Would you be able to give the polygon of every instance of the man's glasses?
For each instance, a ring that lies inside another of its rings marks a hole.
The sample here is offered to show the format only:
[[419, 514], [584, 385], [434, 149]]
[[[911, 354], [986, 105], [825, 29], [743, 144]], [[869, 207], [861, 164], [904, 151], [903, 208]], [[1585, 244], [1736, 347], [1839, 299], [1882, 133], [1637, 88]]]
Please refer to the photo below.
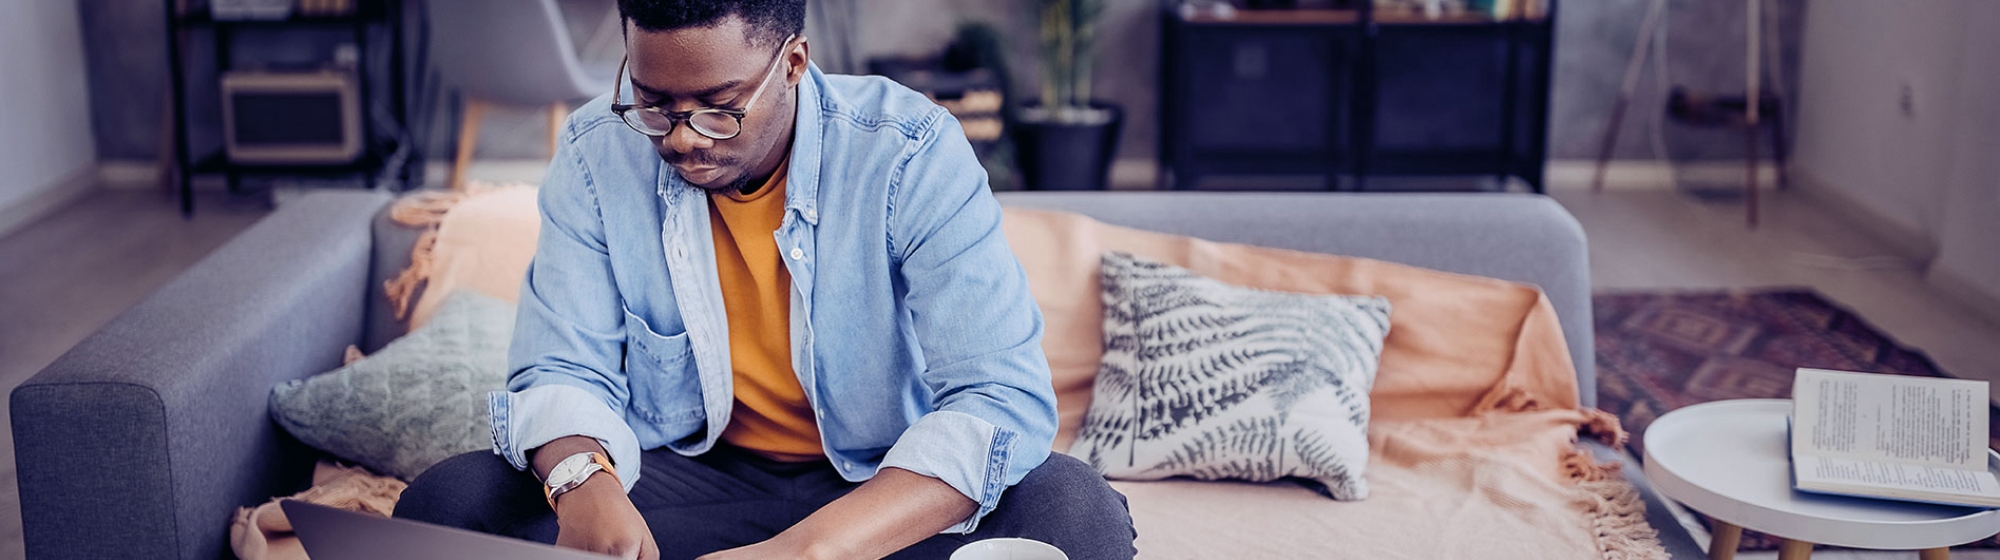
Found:
[[[615, 85], [611, 108], [631, 129], [651, 137], [663, 137], [672, 133], [683, 120], [700, 135], [715, 140], [730, 140], [742, 132], [742, 120], [767, 86], [770, 78], [783, 60], [783, 53], [795, 36], [786, 36], [768, 71], [749, 100], [739, 109], [704, 108], [686, 112], [671, 112], [652, 105], [642, 106], [620, 103], [620, 88]], [[622, 59], [617, 78], [619, 85], [624, 82], [626, 62]]]

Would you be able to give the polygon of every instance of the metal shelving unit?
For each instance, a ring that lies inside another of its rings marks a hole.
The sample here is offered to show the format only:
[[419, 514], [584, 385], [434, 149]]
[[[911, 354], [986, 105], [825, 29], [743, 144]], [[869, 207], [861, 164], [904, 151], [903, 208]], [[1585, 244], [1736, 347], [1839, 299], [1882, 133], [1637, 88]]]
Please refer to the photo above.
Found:
[[[406, 183], [421, 166], [421, 156], [416, 145], [403, 145], [415, 135], [410, 135], [402, 3], [398, 0], [356, 0], [351, 12], [335, 15], [297, 15], [277, 20], [235, 20], [214, 18], [206, 7], [186, 0], [165, 0], [172, 109], [174, 175], [184, 217], [193, 215], [192, 184], [197, 175], [224, 175], [230, 192], [238, 192], [241, 180], [248, 175], [321, 178], [360, 177], [373, 189], [370, 179], [384, 172], [388, 165], [399, 165], [398, 178]], [[272, 165], [231, 162], [221, 147], [199, 153], [190, 146], [188, 41], [193, 33], [206, 32], [214, 34], [213, 65], [217, 77], [233, 67], [236, 34], [246, 30], [282, 30], [286, 29], [347, 29], [358, 53], [355, 63], [363, 147], [354, 162], [326, 165]], [[387, 100], [394, 130], [384, 130], [374, 117], [378, 101], [372, 80], [379, 77], [370, 65], [370, 31], [378, 27], [386, 30], [388, 38]]]

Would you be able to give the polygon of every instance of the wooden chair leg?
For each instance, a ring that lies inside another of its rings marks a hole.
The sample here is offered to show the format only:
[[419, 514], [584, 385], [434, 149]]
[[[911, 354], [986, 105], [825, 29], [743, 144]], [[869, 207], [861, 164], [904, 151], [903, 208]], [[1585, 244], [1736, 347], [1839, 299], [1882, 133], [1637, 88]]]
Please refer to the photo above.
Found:
[[472, 158], [477, 141], [480, 123], [486, 104], [482, 99], [466, 98], [463, 102], [464, 108], [458, 137], [455, 157], [447, 182], [448, 188], [454, 191], [462, 191], [466, 171]]
[[1745, 137], [1747, 146], [1748, 188], [1747, 218], [1749, 229], [1756, 229], [1758, 222], [1758, 169], [1757, 144], [1760, 120], [1762, 77], [1759, 65], [1762, 59], [1759, 55], [1763, 46], [1760, 37], [1762, 30], [1761, 19], [1762, 1], [1746, 2], [1746, 22], [1748, 26], [1746, 46], [1746, 90]]
[[[161, 193], [170, 196], [178, 195], [177, 188], [176, 175], [179, 171], [179, 165], [176, 160], [175, 144], [179, 141], [175, 136], [175, 121], [178, 117], [174, 111], [172, 86], [161, 87], [161, 95], [158, 107], [160, 129], [157, 138], [156, 175], [155, 180]], [[181, 52], [186, 52], [184, 45]]]
[[1920, 560], [1949, 560], [1950, 556], [1948, 548], [1934, 548], [1921, 550], [1919, 553]]
[[1773, 111], [1763, 117], [1770, 121], [1770, 137], [1776, 170], [1775, 190], [1785, 190], [1789, 188], [1788, 154], [1784, 133], [1783, 106], [1780, 102], [1778, 111]]
[[1742, 528], [1733, 524], [1716, 520], [1713, 527], [1713, 531], [1708, 553], [1710, 560], [1732, 560], [1740, 543]]
[[552, 158], [557, 150], [561, 128], [569, 112], [565, 103], [558, 101], [550, 105], [548, 116], [548, 129], [547, 148], [549, 153]]
[[1759, 128], [1753, 117], [1746, 134], [1747, 157], [1746, 161], [1747, 173], [1747, 227], [1754, 230], [1758, 225], [1759, 219], [1759, 165], [1757, 145], [1758, 144]]
[[1788, 539], [1782, 541], [1779, 553], [1779, 560], [1809, 560], [1812, 550], [1813, 544], [1808, 542]]

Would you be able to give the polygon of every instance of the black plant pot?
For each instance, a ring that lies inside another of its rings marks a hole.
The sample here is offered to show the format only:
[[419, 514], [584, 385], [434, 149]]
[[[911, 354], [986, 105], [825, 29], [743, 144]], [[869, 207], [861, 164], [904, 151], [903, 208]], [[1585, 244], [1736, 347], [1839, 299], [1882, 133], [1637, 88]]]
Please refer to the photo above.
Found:
[[1025, 111], [1022, 121], [1013, 134], [1025, 188], [1032, 190], [1106, 190], [1110, 165], [1115, 156], [1122, 123], [1122, 112], [1118, 106], [1104, 102], [1092, 102], [1091, 108], [1107, 111], [1110, 117], [1105, 122], [1081, 124], [1050, 122], [1029, 117], [1038, 112], [1032, 107]]

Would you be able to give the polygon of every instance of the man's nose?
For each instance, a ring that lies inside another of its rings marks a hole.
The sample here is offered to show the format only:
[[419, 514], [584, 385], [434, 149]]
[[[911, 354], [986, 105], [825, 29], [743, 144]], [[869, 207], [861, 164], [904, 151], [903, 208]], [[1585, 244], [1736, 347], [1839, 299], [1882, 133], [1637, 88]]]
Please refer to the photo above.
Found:
[[704, 150], [712, 148], [714, 141], [702, 135], [695, 131], [692, 123], [682, 122], [661, 140], [670, 149], [681, 154], [688, 154], [698, 150]]

